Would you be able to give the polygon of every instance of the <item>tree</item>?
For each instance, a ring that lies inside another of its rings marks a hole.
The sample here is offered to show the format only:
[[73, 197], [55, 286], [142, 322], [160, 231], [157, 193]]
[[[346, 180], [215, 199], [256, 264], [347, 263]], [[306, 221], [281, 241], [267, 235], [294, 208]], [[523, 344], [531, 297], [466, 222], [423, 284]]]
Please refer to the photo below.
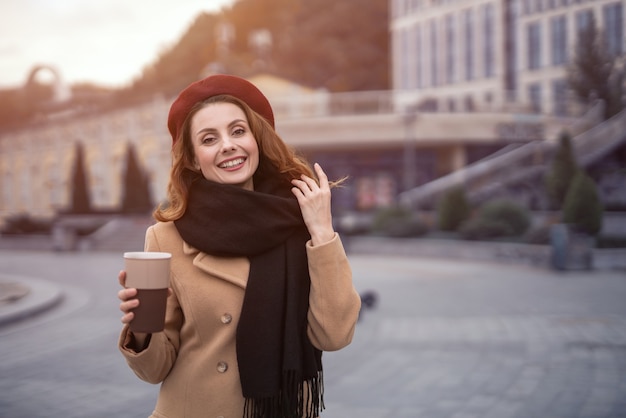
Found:
[[603, 207], [594, 181], [581, 169], [576, 175], [569, 189], [565, 200], [563, 212], [563, 222], [572, 225], [576, 230], [587, 233], [591, 235], [595, 235], [602, 229]]
[[609, 51], [604, 34], [597, 27], [592, 13], [589, 24], [578, 34], [578, 40], [576, 44], [574, 58], [568, 67], [567, 81], [570, 87], [579, 99], [585, 104], [595, 99], [602, 99], [605, 104], [605, 120], [623, 110], [622, 96], [624, 80], [623, 68], [618, 65], [618, 57]]
[[[336, 91], [376, 90], [389, 88], [389, 55], [388, 0], [372, 0], [366, 2], [323, 0], [238, 0], [218, 13], [212, 14], [206, 13], [200, 14], [179, 41], [162, 51], [152, 64], [148, 65], [130, 87], [117, 93], [117, 101], [126, 104], [151, 98], [156, 94], [174, 95], [192, 81], [197, 80], [208, 65], [217, 61], [225, 67], [225, 72], [246, 77], [253, 73], [258, 56], [250, 45], [250, 37], [255, 31], [266, 30], [271, 34], [272, 43], [268, 58], [270, 62], [267, 68], [276, 75], [304, 85]], [[223, 23], [231, 24], [234, 36], [226, 56], [218, 52], [218, 29]]]
[[288, 77], [314, 87], [324, 87], [331, 91], [352, 91], [385, 89], [389, 88], [389, 55], [388, 0], [370, 0], [365, 2], [326, 0], [300, 0], [300, 10], [293, 16], [290, 27], [285, 28], [284, 39], [290, 40], [280, 48], [277, 68], [283, 68]]
[[84, 153], [82, 143], [76, 143], [75, 148], [75, 160], [72, 172], [72, 177], [71, 202], [70, 213], [79, 214], [85, 214], [91, 212], [90, 198], [87, 183], [88, 185], [84, 164]]
[[559, 145], [552, 161], [550, 170], [545, 179], [546, 189], [550, 202], [552, 208], [557, 209], [561, 209], [572, 180], [579, 169], [574, 156], [571, 145], [571, 139], [569, 133], [564, 131], [559, 138]]
[[451, 189], [444, 194], [438, 206], [438, 219], [439, 229], [443, 231], [456, 231], [463, 222], [469, 218], [471, 209], [463, 187], [459, 186]]
[[149, 180], [146, 174], [140, 167], [136, 154], [134, 146], [129, 142], [127, 149], [126, 167], [123, 182], [123, 194], [121, 208], [122, 213], [148, 213], [153, 207], [150, 190]]

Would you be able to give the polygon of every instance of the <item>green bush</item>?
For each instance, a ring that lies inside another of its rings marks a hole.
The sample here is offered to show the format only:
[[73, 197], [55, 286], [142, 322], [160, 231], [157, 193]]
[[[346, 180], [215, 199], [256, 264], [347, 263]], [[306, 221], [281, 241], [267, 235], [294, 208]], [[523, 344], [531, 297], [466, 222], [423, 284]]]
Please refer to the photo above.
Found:
[[579, 169], [572, 150], [570, 134], [566, 132], [562, 132], [559, 138], [559, 145], [553, 158], [551, 163], [550, 170], [545, 179], [546, 190], [549, 197], [551, 206], [555, 209], [562, 209], [566, 195], [572, 181]]
[[603, 212], [602, 204], [594, 181], [583, 171], [579, 171], [575, 177], [567, 193], [563, 209], [563, 222], [572, 225], [575, 230], [593, 235], [597, 235], [602, 226]]
[[520, 236], [524, 234], [530, 225], [530, 215], [527, 209], [511, 201], [504, 199], [495, 199], [484, 204], [479, 211], [477, 217], [463, 224], [459, 230], [460, 235], [466, 239], [483, 239]]
[[511, 226], [501, 220], [478, 217], [464, 223], [459, 229], [459, 233], [462, 238], [469, 240], [480, 240], [504, 237], [514, 235]]
[[42, 219], [33, 218], [28, 215], [16, 215], [6, 219], [5, 224], [0, 232], [5, 235], [15, 235], [38, 234], [50, 234], [52, 225], [51, 221]]
[[471, 210], [468, 200], [467, 200], [464, 188], [460, 187], [455, 187], [455, 188], [448, 190], [443, 196], [438, 205], [438, 226], [441, 231], [457, 231], [460, 225], [469, 218]]
[[417, 216], [417, 215], [407, 208], [399, 206], [392, 206], [384, 208], [378, 210], [375, 215], [372, 222], [372, 230], [375, 234], [396, 237], [407, 237], [420, 236], [428, 232], [428, 228]]
[[480, 210], [479, 216], [484, 218], [502, 221], [503, 222], [511, 227], [511, 235], [518, 236], [524, 234], [530, 225], [531, 221], [529, 211], [525, 208], [512, 201], [504, 199], [496, 199], [486, 203]]

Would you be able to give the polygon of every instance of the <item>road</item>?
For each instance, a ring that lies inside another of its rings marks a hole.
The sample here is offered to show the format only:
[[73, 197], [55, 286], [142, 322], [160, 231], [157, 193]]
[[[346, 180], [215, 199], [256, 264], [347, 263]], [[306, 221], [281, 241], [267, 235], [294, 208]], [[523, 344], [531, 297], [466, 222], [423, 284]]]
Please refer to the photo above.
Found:
[[[376, 290], [379, 300], [376, 308], [363, 312], [352, 344], [344, 350], [324, 354], [326, 389], [324, 418], [529, 418], [626, 417], [626, 274], [616, 271], [556, 273], [546, 269], [442, 259], [378, 256], [350, 255], [358, 291]], [[0, 416], [8, 418], [53, 418], [148, 417], [154, 404], [158, 387], [139, 381], [127, 367], [116, 346], [120, 328], [116, 276], [122, 265], [121, 253], [63, 253], [0, 251], [0, 275], [40, 278], [58, 285], [65, 295], [61, 304], [36, 316], [0, 326]]]

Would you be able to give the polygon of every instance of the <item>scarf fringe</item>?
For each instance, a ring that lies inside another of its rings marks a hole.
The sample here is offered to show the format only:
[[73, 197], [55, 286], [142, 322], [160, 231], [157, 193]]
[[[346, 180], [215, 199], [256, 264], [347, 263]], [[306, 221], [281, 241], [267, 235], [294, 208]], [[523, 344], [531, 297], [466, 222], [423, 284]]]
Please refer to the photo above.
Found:
[[317, 376], [306, 380], [302, 380], [295, 371], [287, 371], [282, 375], [286, 383], [282, 386], [288, 390], [284, 390], [272, 397], [256, 399], [252, 398], [245, 398], [243, 418], [317, 418], [325, 408], [323, 397], [324, 392], [323, 373], [320, 369]]

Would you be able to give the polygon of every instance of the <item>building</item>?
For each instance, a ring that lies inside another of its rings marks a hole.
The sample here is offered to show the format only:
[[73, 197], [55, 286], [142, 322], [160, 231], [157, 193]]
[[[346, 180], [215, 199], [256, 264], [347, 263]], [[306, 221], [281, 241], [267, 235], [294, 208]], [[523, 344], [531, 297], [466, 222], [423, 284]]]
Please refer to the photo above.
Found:
[[453, 112], [508, 111], [549, 114], [559, 116], [580, 114], [584, 109], [570, 105], [574, 102], [568, 92], [565, 68], [572, 58], [578, 35], [589, 23], [593, 17], [605, 35], [609, 50], [616, 55], [623, 55], [626, 50], [624, 23], [626, 19], [626, 0], [391, 0], [391, 20], [393, 88], [400, 92], [398, 101], [403, 105], [418, 103], [422, 109]]

